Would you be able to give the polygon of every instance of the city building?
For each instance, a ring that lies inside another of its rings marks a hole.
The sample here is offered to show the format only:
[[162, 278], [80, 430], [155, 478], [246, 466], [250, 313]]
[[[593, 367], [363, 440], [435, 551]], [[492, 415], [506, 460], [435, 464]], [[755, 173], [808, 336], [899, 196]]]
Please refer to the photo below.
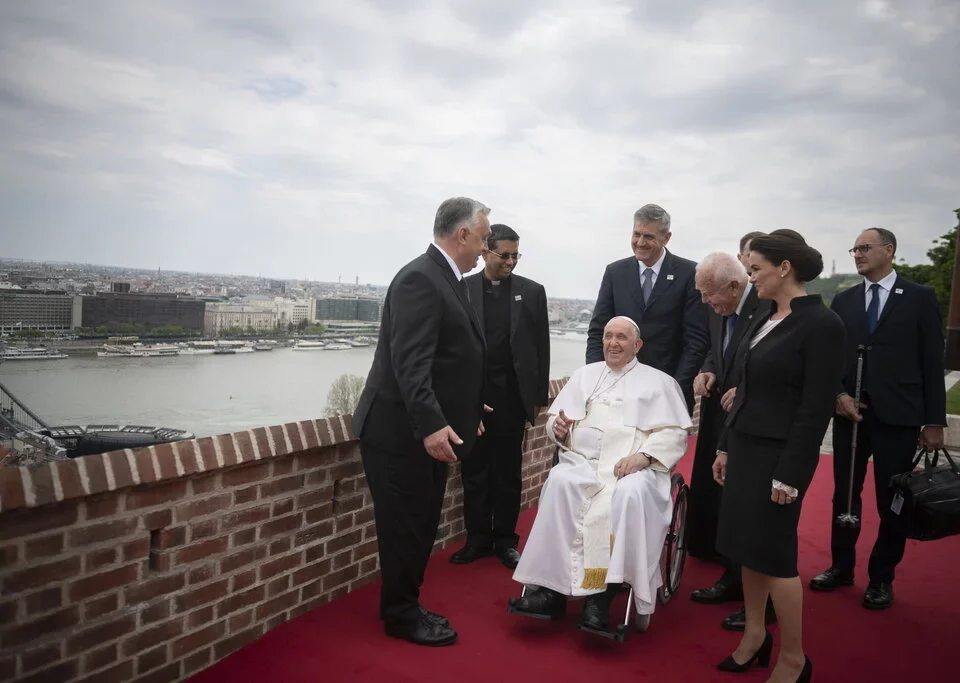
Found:
[[0, 291], [0, 333], [9, 333], [24, 329], [32, 329], [44, 331], [68, 331], [81, 326], [82, 310], [80, 304], [81, 297], [71, 295], [61, 290], [39, 290], [5, 289]]
[[251, 328], [259, 332], [272, 331], [276, 329], [277, 318], [274, 309], [246, 304], [222, 303], [207, 303], [205, 312], [203, 329], [206, 335], [219, 335], [224, 331], [233, 328], [240, 328], [244, 330]]
[[204, 328], [204, 318], [205, 302], [192, 297], [185, 297], [173, 294], [157, 294], [100, 292], [92, 296], [82, 297], [82, 318], [84, 327], [94, 329], [102, 325], [130, 323], [142, 325], [146, 329], [163, 326], [177, 326], [187, 330], [199, 330]]
[[316, 299], [316, 320], [321, 322], [326, 321], [354, 321], [377, 322], [381, 320], [383, 301], [371, 298], [344, 298], [330, 297]]

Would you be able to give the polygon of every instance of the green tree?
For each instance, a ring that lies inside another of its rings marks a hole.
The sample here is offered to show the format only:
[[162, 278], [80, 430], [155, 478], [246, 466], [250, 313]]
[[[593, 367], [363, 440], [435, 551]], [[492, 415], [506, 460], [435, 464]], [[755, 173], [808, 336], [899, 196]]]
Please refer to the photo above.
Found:
[[[934, 240], [934, 246], [925, 253], [932, 263], [927, 264], [909, 265], [902, 261], [895, 265], [898, 273], [915, 282], [931, 287], [934, 291], [939, 304], [944, 324], [946, 323], [952, 284], [956, 245], [959, 224], [949, 232]], [[958, 209], [958, 218], [960, 218], [960, 209]]]
[[336, 378], [330, 387], [327, 397], [327, 403], [325, 409], [326, 416], [330, 417], [338, 415], [352, 414], [355, 410], [364, 387], [365, 379], [361, 376], [350, 374], [345, 374]]

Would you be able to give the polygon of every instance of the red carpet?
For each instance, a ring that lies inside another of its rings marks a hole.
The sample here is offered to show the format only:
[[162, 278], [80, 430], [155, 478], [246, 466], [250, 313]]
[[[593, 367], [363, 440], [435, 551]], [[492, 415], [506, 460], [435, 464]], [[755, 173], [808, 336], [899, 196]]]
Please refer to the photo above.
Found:
[[[325, 681], [382, 682], [593, 681], [705, 682], [709, 681], [766, 681], [767, 670], [755, 669], [744, 675], [722, 674], [713, 667], [734, 649], [740, 635], [720, 630], [719, 621], [739, 605], [702, 606], [688, 600], [690, 590], [711, 584], [719, 575], [718, 567], [688, 559], [680, 596], [657, 611], [647, 634], [635, 633], [623, 645], [583, 633], [573, 626], [579, 615], [579, 602], [572, 603], [566, 623], [543, 622], [506, 613], [506, 599], [520, 592], [507, 570], [494, 557], [464, 567], [448, 564], [452, 548], [432, 558], [421, 600], [431, 609], [448, 616], [461, 637], [453, 647], [429, 649], [384, 637], [377, 615], [378, 584], [372, 584], [282, 626], [191, 679], [193, 683], [301, 683]], [[925, 543], [910, 542], [895, 585], [895, 607], [875, 614], [859, 606], [866, 581], [865, 565], [878, 523], [874, 504], [866, 514], [859, 550], [861, 561], [856, 586], [827, 595], [805, 591], [805, 642], [817, 682], [876, 683], [898, 682], [929, 683], [956, 680], [955, 648], [960, 620], [960, 537]], [[806, 501], [801, 524], [801, 576], [805, 581], [828, 566], [831, 482], [830, 457], [825, 455]], [[534, 516], [532, 509], [521, 517], [521, 536], [528, 532]], [[689, 480], [692, 452], [681, 467]], [[622, 598], [611, 613], [622, 615]]]

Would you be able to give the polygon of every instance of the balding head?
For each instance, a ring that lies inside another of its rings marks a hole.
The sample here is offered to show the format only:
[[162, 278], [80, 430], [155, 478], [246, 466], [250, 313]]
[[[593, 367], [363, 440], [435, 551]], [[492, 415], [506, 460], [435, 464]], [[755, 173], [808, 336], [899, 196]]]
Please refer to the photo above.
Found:
[[719, 252], [714, 252], [705, 257], [697, 266], [695, 278], [696, 286], [704, 303], [709, 304], [718, 315], [727, 316], [735, 312], [748, 282], [748, 276], [739, 260], [734, 256]]
[[637, 324], [631, 319], [624, 316], [618, 316], [611, 319], [606, 325], [604, 329], [603, 343], [604, 359], [608, 367], [612, 369], [619, 369], [625, 366], [635, 358], [643, 344]]

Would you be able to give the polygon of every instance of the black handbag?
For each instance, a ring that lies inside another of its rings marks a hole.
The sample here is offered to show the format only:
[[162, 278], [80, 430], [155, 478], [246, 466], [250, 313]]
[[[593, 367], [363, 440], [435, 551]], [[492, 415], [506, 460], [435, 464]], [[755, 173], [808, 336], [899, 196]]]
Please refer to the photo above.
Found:
[[[889, 484], [893, 494], [891, 508], [900, 521], [907, 538], [924, 541], [960, 534], [960, 471], [953, 459], [945, 449], [937, 449], [932, 453], [921, 447], [913, 463], [913, 471], [893, 476]], [[946, 461], [944, 465], [938, 466], [941, 453]], [[922, 460], [924, 465], [922, 469], [916, 469]]]

